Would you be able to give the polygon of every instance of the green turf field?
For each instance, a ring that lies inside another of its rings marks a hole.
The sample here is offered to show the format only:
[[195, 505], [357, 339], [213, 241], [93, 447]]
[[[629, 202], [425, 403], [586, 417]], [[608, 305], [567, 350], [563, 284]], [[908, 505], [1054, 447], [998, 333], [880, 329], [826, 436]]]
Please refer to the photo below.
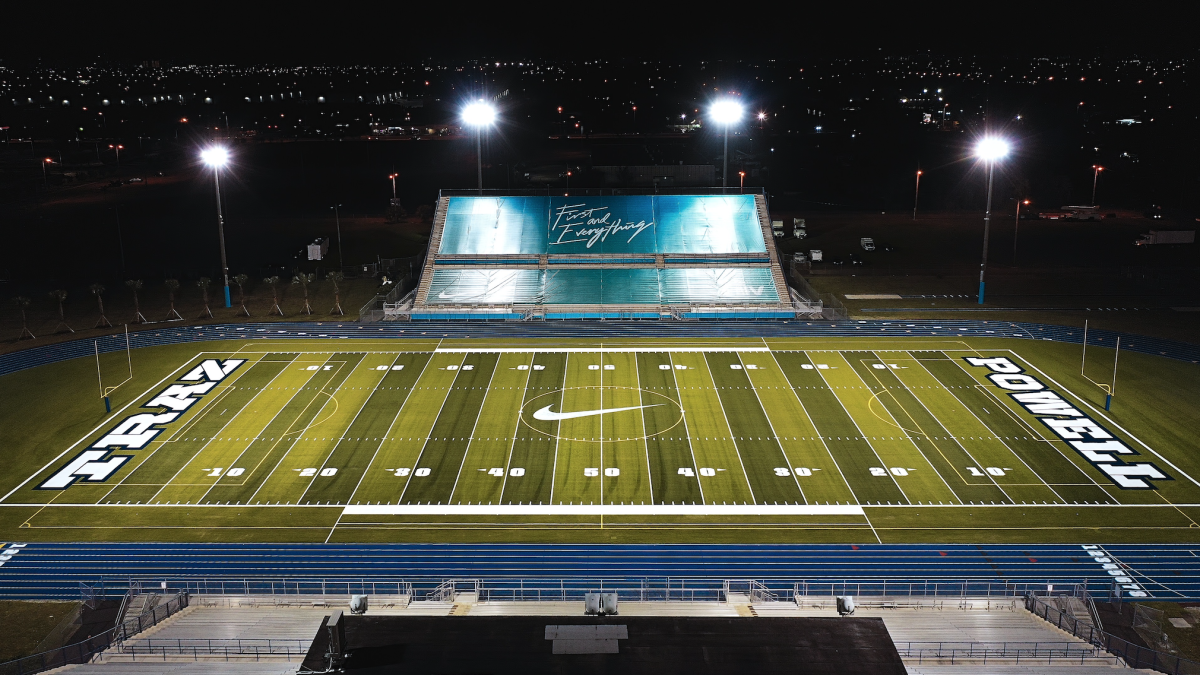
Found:
[[[584, 342], [252, 341], [143, 349], [111, 415], [103, 415], [84, 363], [58, 364], [8, 376], [6, 384], [28, 387], [29, 399], [6, 407], [4, 424], [23, 429], [9, 444], [0, 524], [21, 539], [517, 540], [770, 541], [1038, 540], [1075, 534], [1094, 539], [1100, 527], [1124, 539], [1189, 540], [1200, 534], [1197, 443], [1186, 429], [1198, 415], [1187, 399], [1196, 367], [1134, 354], [1114, 414], [1103, 411], [1103, 394], [1080, 377], [1070, 346], [1019, 340], [914, 340], [629, 341], [615, 345]], [[105, 355], [103, 368], [118, 373], [124, 355]], [[1183, 390], [1160, 386], [1177, 377]]]

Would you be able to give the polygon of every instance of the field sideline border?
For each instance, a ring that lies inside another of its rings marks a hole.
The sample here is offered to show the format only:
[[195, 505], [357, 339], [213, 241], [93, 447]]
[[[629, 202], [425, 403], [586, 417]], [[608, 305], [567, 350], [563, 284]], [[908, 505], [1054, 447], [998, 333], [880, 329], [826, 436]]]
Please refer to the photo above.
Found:
[[[250, 508], [295, 508], [342, 508], [342, 515], [572, 515], [828, 515], [865, 515], [862, 504], [840, 506], [792, 505], [769, 508], [759, 504], [738, 506], [710, 505], [667, 506], [661, 505], [593, 505], [573, 507], [586, 511], [562, 510], [562, 505], [539, 505], [536, 512], [527, 512], [521, 509], [535, 508], [509, 505], [489, 505], [487, 511], [473, 511], [483, 506], [444, 505], [430, 506], [397, 504], [393, 505], [308, 505], [298, 504], [255, 505]], [[84, 507], [93, 506], [116, 507], [145, 506], [159, 507], [166, 506], [178, 506], [178, 504], [103, 504], [98, 502], [91, 504], [61, 503], [5, 503], [8, 498], [60, 460], [106, 424], [191, 364], [207, 355], [216, 354], [235, 355], [241, 353], [261, 353], [240, 349], [233, 352], [223, 351], [216, 352], [202, 351], [195, 354], [165, 377], [110, 415], [99, 425], [87, 433], [43, 467], [32, 474], [0, 499], [0, 507], [40, 507], [38, 511], [48, 507]], [[1200, 486], [1200, 481], [1184, 471], [1081, 397], [1060, 384], [1031, 362], [1012, 349], [997, 348], [981, 350], [988, 351], [1007, 352], [1037, 372], [1056, 387], [1081, 403], [1102, 419], [1118, 429], [1195, 485]], [[633, 352], [672, 352], [676, 351], [697, 352], [712, 351], [700, 348], [692, 348], [679, 350], [654, 346], [650, 348], [598, 348], [594, 350], [583, 348], [532, 348], [528, 350], [517, 348], [443, 348], [438, 346], [429, 353], [493, 353], [499, 351], [518, 353], [533, 351], [541, 353], [567, 352], [574, 353], [594, 353], [600, 351]], [[1187, 504], [1167, 502], [1163, 504], [1100, 504], [1088, 506], [1110, 506], [1115, 507], [1138, 506], [1160, 508], [1179, 508], [1200, 507], [1200, 503]], [[744, 349], [730, 347], [714, 350], [724, 352], [747, 351], [761, 353], [774, 353], [769, 347], [748, 347]], [[1057, 507], [1063, 504], [993, 504], [987, 506]], [[229, 508], [231, 505], [213, 504], [189, 504], [188, 507], [216, 508]], [[956, 352], [980, 353], [979, 349], [941, 349], [941, 353]], [[939, 508], [960, 508], [977, 506], [969, 503], [939, 505]], [[893, 508], [927, 507], [929, 505], [911, 504], [888, 505]], [[853, 513], [840, 511], [838, 509], [857, 509]], [[835, 351], [841, 355], [844, 350], [816, 350], [821, 351]], [[328, 460], [327, 456], [322, 462], [322, 467]], [[499, 507], [505, 513], [496, 513]], [[713, 512], [715, 507], [720, 513]], [[355, 417], [361, 412], [361, 407]]]
[[[915, 320], [909, 321], [851, 320], [835, 322], [809, 321], [650, 322], [625, 321], [501, 322], [489, 323], [449, 322], [369, 324], [324, 322], [222, 324], [179, 326], [161, 325], [128, 333], [133, 348], [207, 341], [267, 339], [421, 339], [430, 340], [472, 338], [587, 338], [610, 339], [641, 338], [752, 338], [756, 339], [874, 337], [995, 337], [1043, 340], [1081, 344], [1083, 330], [1076, 327], [1035, 323], [976, 320]], [[0, 355], [0, 376], [69, 359], [93, 356], [97, 347], [102, 354], [126, 349], [123, 332], [97, 337], [84, 337], [54, 344], [34, 346]], [[1200, 364], [1200, 345], [1123, 332], [1090, 329], [1089, 344], [1102, 347], [1113, 345], [1120, 336], [1123, 349]]]

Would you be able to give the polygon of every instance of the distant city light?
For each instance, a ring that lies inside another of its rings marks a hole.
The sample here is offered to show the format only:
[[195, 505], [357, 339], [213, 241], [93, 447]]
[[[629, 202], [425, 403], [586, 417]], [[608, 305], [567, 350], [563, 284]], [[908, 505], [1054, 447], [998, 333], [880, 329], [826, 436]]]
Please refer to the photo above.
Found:
[[229, 154], [226, 148], [218, 146], [207, 148], [201, 152], [201, 158], [204, 163], [215, 168], [220, 168], [227, 164], [229, 159]]
[[472, 126], [486, 126], [491, 124], [495, 121], [496, 115], [496, 111], [494, 107], [482, 101], [476, 101], [465, 106], [462, 112], [462, 118], [465, 123]]
[[721, 124], [728, 125], [732, 124], [741, 119], [743, 113], [743, 109], [741, 105], [735, 101], [727, 99], [716, 101], [711, 107], [710, 114], [715, 121]]
[[988, 162], [1000, 159], [1006, 156], [1009, 151], [1009, 144], [1005, 141], [1001, 139], [993, 137], [985, 137], [977, 144], [975, 152], [976, 156]]

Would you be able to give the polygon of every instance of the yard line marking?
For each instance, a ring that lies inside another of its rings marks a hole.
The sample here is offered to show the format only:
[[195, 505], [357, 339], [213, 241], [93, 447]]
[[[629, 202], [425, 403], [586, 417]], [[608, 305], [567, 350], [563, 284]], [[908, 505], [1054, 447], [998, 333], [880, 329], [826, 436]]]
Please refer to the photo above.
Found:
[[[228, 468], [232, 468], [237, 467], [238, 462], [244, 455], [247, 450], [255, 441], [275, 420], [286, 409], [288, 405], [295, 396], [295, 394], [287, 399], [284, 403], [271, 418], [246, 444], [234, 460], [230, 463]], [[209, 485], [204, 494], [196, 501], [202, 501], [206, 499], [213, 488], [217, 486], [222, 476], [218, 476], [216, 481]], [[272, 450], [289, 434], [287, 429], [285, 433], [281, 435], [280, 440], [272, 444], [271, 448]], [[225, 484], [230, 487], [244, 485], [249, 478], [249, 475], [238, 484]], [[317, 374], [323, 371], [315, 371], [309, 378], [309, 382]], [[261, 465], [261, 461], [252, 469], [250, 475]], [[294, 359], [288, 363], [303, 362], [296, 359]], [[236, 418], [240, 414], [241, 410], [233, 416]], [[285, 371], [286, 371], [286, 367], [280, 372], [280, 376]]]
[[843, 481], [855, 500], [861, 504], [861, 500], [856, 495], [850, 483], [846, 479], [844, 474], [820, 432], [795, 388], [791, 386], [791, 382], [787, 377], [787, 375], [772, 352], [772, 358], [784, 379], [789, 384], [788, 388], [795, 398], [808, 419], [810, 425], [837, 469]]
[[[505, 473], [502, 479], [502, 484], [498, 499], [502, 504], [504, 498], [507, 482], [511, 468], [512, 457], [520, 427], [521, 422], [520, 417], [521, 410], [518, 409], [507, 456], [505, 463]], [[532, 365], [535, 356], [531, 354], [526, 365], [527, 366], [525, 383], [521, 388], [522, 409], [524, 404], [524, 397], [529, 385], [529, 381], [533, 372]]]
[[[834, 387], [829, 384], [821, 370], [816, 368], [815, 371], [825, 384], [826, 389], [830, 392], [837, 401], [858, 432], [859, 435], [868, 446], [879, 461], [881, 466], [886, 467], [888, 463], [883, 461], [868, 438], [858, 425], [857, 421], [849, 412], [845, 405], [837, 395]], [[887, 474], [904, 497], [911, 504], [912, 502], [889, 470]], [[806, 357], [812, 364], [812, 358], [807, 350], [802, 350]]]
[[[962, 502], [961, 498], [948, 483], [945, 478], [933, 465], [929, 459], [911, 437], [910, 435], [906, 435], [906, 439], [912, 447], [919, 454], [929, 467], [943, 483], [954, 497]], [[838, 355], [854, 375], [863, 385], [865, 390], [870, 392], [870, 387], [854, 367], [850, 363], [844, 353], [839, 351]], [[898, 420], [885, 407], [884, 412], [892, 419], [892, 423], [898, 428], [904, 431], [904, 427], [900, 425]]]
[[741, 467], [743, 477], [747, 482], [747, 486], [753, 502], [757, 505], [757, 500], [754, 494], [753, 488], [743, 462], [736, 438], [729, 423], [727, 414], [723, 406], [720, 395], [710, 368], [706, 359], [702, 354], [701, 358], [705, 368], [711, 387], [721, 409], [728, 433]]
[[863, 507], [856, 505], [704, 505], [623, 504], [536, 505], [486, 504], [463, 505], [402, 504], [398, 505], [350, 505], [343, 507], [343, 515], [608, 515], [846, 515], [865, 516]]
[[[686, 414], [681, 412], [687, 442], [693, 463], [692, 469], [700, 494], [702, 503], [707, 503], [704, 496], [703, 483], [700, 479], [699, 472], [699, 466], [695, 456], [694, 450], [686, 418]], [[682, 395], [679, 391], [675, 365], [670, 353], [668, 353], [668, 360], [671, 366], [672, 382], [676, 392], [677, 401], [682, 412]]]
[[[413, 392], [417, 390], [417, 385], [427, 369], [430, 362], [433, 360], [432, 356], [426, 360], [421, 372], [415, 378], [412, 385], [398, 409], [394, 417], [382, 439], [378, 445], [371, 459], [362, 474], [354, 489], [347, 498], [347, 502], [351, 501], [372, 467], [377, 456], [386, 442], [406, 405], [411, 397]], [[393, 362], [393, 366], [398, 359], [403, 352], [397, 354], [396, 360]]]
[[[320, 475], [320, 471], [326, 468], [327, 463], [333, 456], [338, 446], [346, 439], [345, 435], [353, 425], [361, 413], [368, 405], [371, 399], [378, 391], [379, 385], [390, 371], [390, 365], [388, 371], [383, 371], [383, 374], [372, 389], [371, 393], [367, 397], [360, 405], [358, 410], [350, 421], [340, 435], [343, 440], [336, 441], [324, 459], [322, 459], [319, 469], [312, 479], [298, 498], [297, 502], [302, 501], [307, 493]], [[399, 358], [399, 354], [397, 353], [391, 365], [395, 365]], [[348, 380], [352, 373], [345, 378]], [[359, 364], [363, 362], [360, 359]]]
[[[302, 429], [293, 432], [289, 427], [280, 437], [279, 443], [283, 443], [288, 436], [294, 434], [294, 436], [287, 448], [280, 458], [259, 484], [255, 490], [247, 499], [247, 505], [251, 501], [253, 501], [257, 495], [275, 473], [297, 443], [301, 440], [302, 434], [315, 425], [312, 423]], [[314, 396], [297, 417], [298, 418], [303, 415], [314, 402], [318, 400], [316, 394]], [[322, 394], [326, 395], [327, 399], [333, 400], [333, 396], [321, 390], [317, 392], [318, 395]], [[328, 400], [326, 400], [317, 411], [316, 415], [314, 415], [314, 419], [327, 404], [328, 406]], [[331, 375], [329, 379], [331, 381], [340, 371], [341, 366], [339, 366], [339, 370], [334, 371], [334, 375]], [[255, 468], [255, 471], [269, 455], [267, 453]], [[272, 452], [275, 447], [278, 447], [278, 443], [272, 447]], [[344, 366], [345, 362], [339, 362]], [[331, 353], [331, 356], [337, 353]], [[327, 359], [326, 363], [330, 362]]]
[[408, 486], [412, 484], [413, 474], [418, 467], [432, 437], [432, 433], [441, 417], [444, 410], [445, 403], [453, 392], [457, 379], [464, 371], [461, 366], [465, 363], [466, 353], [459, 361], [455, 371], [455, 376], [447, 388], [447, 394], [443, 399], [443, 403], [439, 406], [439, 410], [428, 433], [430, 434], [425, 439], [414, 463], [410, 469], [410, 473], [398, 498], [398, 502], [403, 502], [403, 498]]
[[[550, 504], [554, 504], [554, 488], [556, 481], [557, 466], [559, 449], [561, 440], [562, 425], [560, 421], [555, 438], [555, 450], [554, 459], [551, 476]], [[563, 378], [560, 387], [561, 394], [559, 403], [560, 411], [565, 400], [565, 385], [567, 378], [569, 367], [570, 352], [563, 361]]]
[[[782, 457], [789, 466], [789, 473], [795, 482], [803, 500], [807, 505], [807, 499], [801, 486], [797, 476], [790, 465], [791, 461], [784, 450], [769, 414], [767, 412], [753, 380], [749, 375], [746, 375], [747, 380], [750, 384], [753, 391], [771, 430], [771, 434]], [[742, 360], [740, 352], [738, 355], [738, 361], [742, 366], [742, 373], [747, 373], [751, 371], [745, 370], [745, 362]]]
[[486, 390], [466, 445], [451, 491], [447, 497], [447, 503], [453, 500], [454, 494], [461, 476], [463, 468], [470, 451], [470, 446], [475, 442], [474, 435], [477, 430], [480, 418], [492, 391], [492, 385], [496, 373], [499, 369], [501, 361], [497, 358], [488, 382]]
[[1090, 403], [1058, 383], [1030, 362], [1016, 354], [1011, 348], [1009, 352], [1043, 376], [1061, 390], [1066, 392], [1111, 425], [1119, 430], [1169, 466], [1178, 473], [1199, 487], [1200, 482], [1184, 471], [1117, 423]]
[[[641, 443], [643, 452], [646, 458], [647, 476], [647, 481], [650, 503], [654, 505], [653, 488], [653, 474], [650, 465], [648, 444], [650, 443], [645, 421], [645, 407], [642, 407], [640, 415], [642, 423], [642, 436]], [[634, 354], [632, 360], [635, 377], [635, 383], [639, 392], [638, 401], [642, 400], [640, 381], [640, 368], [638, 362], [637, 354]]]
[[[207, 448], [219, 438], [219, 433], [233, 423], [243, 410], [258, 398], [258, 396], [264, 392], [269, 390], [269, 386], [286, 371], [286, 364], [270, 381], [244, 404], [219, 430], [215, 432], [213, 437], [202, 445], [192, 457], [188, 459], [174, 475], [157, 491], [146, 502], [153, 502], [163, 490], [170, 486], [175, 479]], [[284, 363], [292, 363], [294, 360]]]
[[[979, 422], [982, 427], [990, 432], [991, 428], [980, 418], [961, 400], [955, 392], [943, 383], [917, 358], [911, 352], [905, 351], [921, 368], [925, 372], [957, 401], [962, 405], [965, 410], [969, 413]], [[1022, 457], [1002, 438], [997, 438], [1001, 443], [1017, 461], [1021, 463], [1032, 474], [1064, 504], [1067, 502], [1038, 472], [1034, 471]], [[973, 461], [977, 461], [968, 451], [967, 453]], [[945, 350], [940, 350], [943, 355], [949, 356]], [[920, 401], [920, 396], [913, 395]], [[1015, 486], [1024, 484], [1009, 484]], [[949, 360], [954, 361], [953, 356]], [[962, 448], [966, 451], [965, 447]]]
[[[883, 393], [887, 393], [897, 405], [917, 428], [918, 434], [923, 435], [950, 467], [966, 487], [972, 485], [966, 481], [952, 461], [945, 455], [935, 437], [924, 430], [907, 409], [895, 396], [889, 393], [887, 387], [872, 368], [871, 372], [872, 376], [881, 388]], [[953, 436], [938, 417], [931, 412], [921, 399], [916, 396], [899, 377], [893, 373], [893, 376], [900, 385], [905, 387], [922, 408], [927, 412], [934, 421], [948, 436]], [[955, 443], [971, 461], [981, 467], [986, 465], [979, 463], [965, 446], [955, 438], [948, 442]], [[992, 484], [998, 488], [1005, 498], [1012, 502], [1016, 502], [990, 474], [985, 474]], [[869, 352], [881, 363], [887, 363], [875, 350]], [[942, 482], [947, 482], [944, 476]]]

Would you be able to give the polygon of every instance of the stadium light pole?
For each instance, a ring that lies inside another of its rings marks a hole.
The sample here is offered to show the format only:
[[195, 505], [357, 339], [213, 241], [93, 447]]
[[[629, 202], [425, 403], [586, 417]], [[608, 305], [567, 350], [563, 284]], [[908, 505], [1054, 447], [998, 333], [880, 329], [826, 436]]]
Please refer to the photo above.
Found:
[[716, 122], [724, 126], [724, 142], [722, 182], [722, 188], [727, 187], [728, 165], [728, 150], [729, 126], [741, 119], [743, 112], [741, 104], [731, 99], [724, 99], [716, 101], [711, 107], [710, 115]]
[[229, 161], [229, 154], [226, 148], [219, 146], [214, 146], [201, 151], [201, 158], [204, 163], [213, 168], [214, 181], [216, 194], [217, 217], [222, 269], [223, 274], [225, 307], [231, 307], [229, 276], [223, 228], [224, 224], [219, 181], [219, 174]]
[[987, 205], [985, 210], [983, 248], [980, 272], [978, 296], [978, 304], [983, 304], [985, 297], [985, 275], [987, 260], [990, 223], [990, 215], [993, 192], [994, 169], [996, 162], [1008, 154], [1009, 146], [1004, 140], [994, 137], [985, 137], [976, 145], [975, 155], [986, 163], [988, 172], [987, 191]]
[[1103, 171], [1104, 167], [1097, 165], [1093, 165], [1094, 173], [1092, 200], [1091, 202], [1092, 206], [1096, 206], [1096, 193], [1099, 173]]
[[739, 171], [739, 177], [740, 181], [739, 188], [739, 192], [740, 194], [744, 193], [744, 179], [746, 175], [744, 171]]
[[919, 200], [919, 187], [920, 179], [923, 174], [923, 171], [918, 169], [916, 172], [916, 181], [914, 199], [913, 220], [915, 221], [917, 217], [917, 212]]
[[339, 269], [344, 271], [344, 258], [340, 233], [340, 220], [339, 209], [343, 204], [337, 204], [329, 208], [335, 212], [335, 223], [338, 241], [339, 261]]
[[1016, 217], [1014, 231], [1013, 256], [1013, 261], [1015, 266], [1017, 259], [1017, 243], [1019, 232], [1019, 222], [1021, 206], [1024, 205], [1028, 206], [1031, 202], [1027, 199], [1023, 200], [1017, 199]]
[[469, 104], [463, 108], [462, 115], [463, 122], [476, 129], [477, 151], [477, 173], [479, 194], [482, 195], [483, 184], [482, 179], [482, 160], [481, 139], [484, 128], [493, 124], [496, 118], [496, 111], [494, 107], [481, 100]]

